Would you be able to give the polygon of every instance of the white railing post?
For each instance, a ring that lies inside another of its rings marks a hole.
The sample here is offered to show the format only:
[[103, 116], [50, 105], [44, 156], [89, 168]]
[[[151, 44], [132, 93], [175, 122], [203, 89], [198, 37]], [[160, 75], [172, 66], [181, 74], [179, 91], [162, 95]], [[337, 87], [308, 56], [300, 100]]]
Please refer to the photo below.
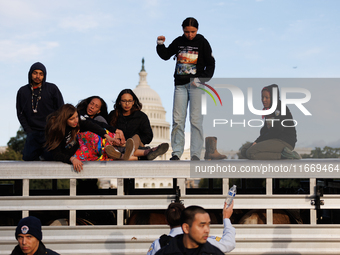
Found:
[[[117, 178], [117, 196], [123, 196], [124, 194], [124, 179], [120, 178]], [[120, 226], [124, 225], [124, 210], [117, 210], [117, 225]]]
[[[316, 194], [316, 178], [310, 178], [310, 197], [314, 197]], [[313, 225], [317, 225], [317, 210], [315, 209], [311, 209], [310, 212], [310, 224]]]
[[[273, 194], [272, 191], [273, 183], [273, 179], [271, 178], [267, 178], [266, 181], [266, 194], [267, 196], [271, 196]], [[266, 209], [266, 213], [267, 225], [273, 225], [273, 209], [269, 208], [270, 209]]]
[[229, 189], [229, 178], [224, 178], [223, 181], [222, 194], [226, 197], [228, 193]]
[[[28, 197], [29, 195], [29, 179], [23, 179], [22, 182], [22, 193], [23, 197]], [[29, 215], [29, 211], [27, 210], [23, 210], [22, 213], [22, 218], [28, 217]]]
[[177, 184], [179, 187], [181, 194], [181, 196], [185, 196], [186, 194], [186, 179], [184, 178], [178, 178], [177, 180]]
[[[76, 210], [70, 210], [69, 213], [69, 225], [72, 226], [76, 226]], [[70, 195], [71, 197], [76, 196], [76, 188], [77, 180], [75, 179], [70, 179]]]

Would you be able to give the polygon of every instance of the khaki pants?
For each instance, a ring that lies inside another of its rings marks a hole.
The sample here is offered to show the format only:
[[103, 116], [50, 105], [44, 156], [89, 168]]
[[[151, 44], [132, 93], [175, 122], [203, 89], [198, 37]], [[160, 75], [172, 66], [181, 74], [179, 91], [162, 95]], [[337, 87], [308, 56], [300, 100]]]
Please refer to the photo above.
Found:
[[242, 147], [241, 151], [245, 151], [246, 156], [248, 159], [257, 160], [276, 160], [281, 159], [281, 153], [284, 148], [284, 147], [288, 147], [291, 151], [294, 148], [289, 144], [279, 139], [268, 139], [270, 140], [263, 141], [251, 146], [251, 144], [246, 144], [246, 145]]

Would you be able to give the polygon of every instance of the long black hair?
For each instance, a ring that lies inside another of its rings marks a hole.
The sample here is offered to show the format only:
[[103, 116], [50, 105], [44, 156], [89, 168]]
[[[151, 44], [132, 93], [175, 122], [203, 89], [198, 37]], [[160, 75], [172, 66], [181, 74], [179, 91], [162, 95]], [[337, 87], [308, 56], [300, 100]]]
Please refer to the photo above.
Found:
[[131, 114], [136, 111], [140, 111], [142, 108], [142, 104], [139, 100], [137, 96], [135, 94], [131, 89], [123, 89], [119, 94], [114, 104], [114, 113], [112, 119], [111, 119], [109, 124], [115, 128], [119, 115], [123, 113], [123, 109], [121, 105], [121, 97], [125, 94], [129, 94], [133, 97], [134, 103], [131, 109]]
[[107, 105], [106, 103], [101, 97], [97, 96], [93, 96], [89, 97], [80, 101], [76, 106], [78, 112], [87, 112], [87, 108], [90, 102], [95, 98], [100, 100], [101, 102], [101, 107], [100, 112], [99, 116], [100, 115], [106, 119], [107, 119], [108, 115]]

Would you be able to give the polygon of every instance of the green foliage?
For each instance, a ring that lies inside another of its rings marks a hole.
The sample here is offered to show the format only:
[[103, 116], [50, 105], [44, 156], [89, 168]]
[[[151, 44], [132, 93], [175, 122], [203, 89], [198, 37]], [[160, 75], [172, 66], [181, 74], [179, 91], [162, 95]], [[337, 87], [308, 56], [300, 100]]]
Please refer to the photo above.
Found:
[[38, 179], [33, 179], [28, 181], [30, 182], [29, 185], [31, 190], [47, 190], [52, 189], [52, 180]]
[[15, 151], [16, 152], [22, 153], [26, 139], [26, 134], [22, 127], [20, 126], [19, 130], [18, 130], [16, 135], [15, 137], [11, 137], [8, 143], [7, 142], [8, 147]]
[[334, 148], [327, 146], [325, 146], [322, 150], [320, 147], [316, 147], [315, 149], [311, 151], [310, 156], [312, 158], [339, 158], [340, 156], [340, 148]]
[[[205, 179], [201, 179], [198, 185], [199, 188], [208, 188], [209, 186], [209, 179], [203, 178]], [[213, 179], [213, 187], [216, 188], [221, 188], [222, 186], [222, 179]]]
[[[30, 180], [30, 189], [33, 190], [49, 190], [53, 189], [53, 180], [51, 179], [34, 179]], [[67, 179], [59, 179], [61, 180], [57, 180], [57, 189], [69, 189], [70, 187], [70, 181]]]
[[57, 189], [70, 189], [70, 180], [68, 179], [61, 179], [57, 181]]
[[6, 151], [0, 154], [0, 160], [22, 160], [22, 155], [21, 153], [16, 151], [11, 148], [7, 147]]
[[279, 179], [279, 187], [282, 188], [299, 188], [301, 186], [300, 183], [302, 179]]

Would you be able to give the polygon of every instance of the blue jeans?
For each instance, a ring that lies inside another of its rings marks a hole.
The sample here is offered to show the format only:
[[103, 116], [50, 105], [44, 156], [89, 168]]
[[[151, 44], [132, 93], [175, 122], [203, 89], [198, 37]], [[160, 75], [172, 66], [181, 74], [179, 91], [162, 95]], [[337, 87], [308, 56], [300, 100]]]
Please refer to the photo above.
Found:
[[46, 142], [45, 137], [45, 132], [43, 131], [32, 131], [34, 132], [27, 133], [27, 135], [24, 147], [23, 154], [23, 160], [26, 161], [35, 161], [40, 160], [40, 156], [42, 156], [44, 160], [52, 160], [53, 158], [52, 153], [45, 150], [44, 143]]
[[172, 154], [177, 156], [180, 158], [182, 156], [184, 149], [185, 138], [184, 135], [185, 125], [188, 103], [189, 105], [189, 111], [190, 117], [191, 131], [190, 151], [191, 157], [196, 156], [200, 158], [201, 153], [203, 145], [203, 117], [201, 113], [201, 100], [202, 90], [188, 83], [189, 84], [175, 86], [174, 96], [173, 113], [173, 121], [171, 137], [171, 142], [173, 151]]

